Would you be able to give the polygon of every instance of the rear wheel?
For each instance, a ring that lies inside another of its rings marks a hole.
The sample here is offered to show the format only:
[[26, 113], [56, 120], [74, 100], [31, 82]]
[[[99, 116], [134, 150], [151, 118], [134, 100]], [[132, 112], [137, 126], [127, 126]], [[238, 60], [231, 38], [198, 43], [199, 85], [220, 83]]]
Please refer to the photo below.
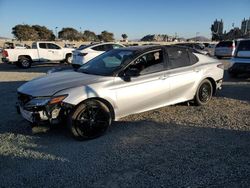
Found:
[[30, 59], [26, 57], [20, 57], [17, 64], [18, 67], [25, 68], [26, 69], [31, 67], [31, 63], [32, 63], [31, 59]]
[[239, 75], [236, 73], [228, 72], [228, 73], [231, 78], [235, 78]]
[[212, 97], [213, 89], [211, 82], [207, 79], [206, 79], [202, 81], [198, 87], [197, 91], [196, 92], [195, 98], [194, 100], [196, 105], [201, 106], [206, 104], [210, 101]]
[[97, 100], [90, 100], [83, 103], [76, 108], [70, 116], [69, 119], [69, 126], [72, 134], [75, 139], [80, 140], [90, 139], [98, 137], [105, 133], [105, 132], [111, 123], [112, 119], [111, 118], [111, 114], [107, 106], [105, 105], [101, 102]]
[[72, 60], [72, 54], [67, 54], [65, 60], [65, 61], [67, 64], [71, 64]]

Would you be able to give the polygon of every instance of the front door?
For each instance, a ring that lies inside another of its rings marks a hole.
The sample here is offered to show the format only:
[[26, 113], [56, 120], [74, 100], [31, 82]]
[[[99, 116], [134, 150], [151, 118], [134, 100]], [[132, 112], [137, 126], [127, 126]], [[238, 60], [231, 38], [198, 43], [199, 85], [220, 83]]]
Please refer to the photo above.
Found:
[[129, 75], [129, 79], [125, 77], [115, 77], [115, 86], [117, 98], [117, 104], [118, 112], [117, 116], [119, 117], [131, 114], [145, 111], [166, 105], [168, 101], [168, 97], [169, 83], [165, 74], [166, 72], [165, 68], [166, 68], [162, 50], [158, 50], [150, 52], [144, 54], [138, 58], [131, 64], [127, 67], [125, 71], [125, 75]]
[[47, 45], [49, 56], [49, 60], [52, 61], [59, 61], [64, 59], [63, 54], [64, 56], [63, 51], [62, 49], [61, 51], [61, 47], [55, 44], [51, 43], [47, 43]]

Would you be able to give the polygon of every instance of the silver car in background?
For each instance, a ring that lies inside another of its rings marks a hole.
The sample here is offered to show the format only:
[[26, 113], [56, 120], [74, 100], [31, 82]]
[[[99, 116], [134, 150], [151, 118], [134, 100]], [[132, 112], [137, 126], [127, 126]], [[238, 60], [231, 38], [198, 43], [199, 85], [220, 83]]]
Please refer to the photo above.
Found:
[[215, 56], [219, 59], [223, 58], [224, 57], [232, 57], [234, 55], [235, 49], [237, 45], [237, 40], [234, 40], [230, 41], [222, 41], [217, 44], [215, 48], [214, 55]]
[[230, 66], [228, 70], [229, 75], [232, 77], [237, 77], [238, 75], [243, 73], [250, 74], [250, 39], [243, 39], [239, 41], [234, 54], [230, 61]]
[[57, 72], [49, 75], [37, 78], [24, 84], [18, 88], [18, 98], [17, 109], [25, 119], [35, 124], [48, 123], [53, 124], [67, 121], [74, 138], [81, 140], [98, 137], [105, 132], [113, 120], [117, 120], [121, 117], [187, 101], [192, 101], [197, 105], [204, 105], [208, 103], [217, 89], [221, 87], [224, 72], [223, 65], [217, 60], [204, 55], [195, 53], [191, 50], [186, 48], [175, 46], [138, 46], [111, 50], [91, 60], [87, 63], [77, 70]]

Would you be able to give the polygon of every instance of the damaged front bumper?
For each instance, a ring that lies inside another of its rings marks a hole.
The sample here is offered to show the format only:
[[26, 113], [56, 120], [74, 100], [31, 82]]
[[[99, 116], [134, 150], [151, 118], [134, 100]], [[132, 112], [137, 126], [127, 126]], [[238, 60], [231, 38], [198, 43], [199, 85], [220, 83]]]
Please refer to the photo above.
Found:
[[58, 124], [63, 121], [69, 112], [69, 111], [72, 107], [71, 105], [63, 103], [62, 101], [66, 96], [62, 97], [62, 96], [57, 97], [45, 98], [34, 98], [30, 97], [30, 99], [27, 99], [28, 97], [26, 96], [26, 102], [23, 98], [22, 100], [23, 94], [19, 94], [18, 101], [16, 104], [16, 108], [18, 113], [25, 119], [31, 123], [40, 125], [43, 124]]

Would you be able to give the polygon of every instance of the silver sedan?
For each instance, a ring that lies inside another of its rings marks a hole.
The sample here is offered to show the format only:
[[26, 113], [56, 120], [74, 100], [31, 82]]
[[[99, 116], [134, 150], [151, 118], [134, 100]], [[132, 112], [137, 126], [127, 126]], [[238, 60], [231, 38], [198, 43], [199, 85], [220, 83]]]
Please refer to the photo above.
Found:
[[69, 126], [73, 136], [80, 140], [98, 137], [104, 133], [113, 121], [125, 116], [187, 101], [192, 101], [197, 105], [204, 105], [208, 103], [217, 89], [221, 87], [223, 76], [223, 65], [215, 59], [204, 55], [195, 53], [191, 50], [186, 48], [174, 46], [143, 46], [141, 47], [132, 47], [112, 50], [97, 57], [85, 64], [79, 70], [68, 70], [54, 73], [41, 77], [35, 79], [24, 84], [18, 88], [18, 99], [17, 108], [20, 113], [25, 119], [34, 124], [41, 124], [45, 123], [56, 124], [67, 120]]

